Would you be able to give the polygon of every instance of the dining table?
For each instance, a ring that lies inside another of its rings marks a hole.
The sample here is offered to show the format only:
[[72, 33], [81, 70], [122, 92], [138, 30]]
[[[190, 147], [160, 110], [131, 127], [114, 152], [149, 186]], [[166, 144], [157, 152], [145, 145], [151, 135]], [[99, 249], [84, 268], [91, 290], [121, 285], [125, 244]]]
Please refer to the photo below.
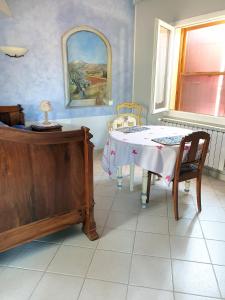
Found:
[[[104, 148], [102, 160], [102, 164], [103, 168], [111, 178], [117, 178], [117, 185], [119, 189], [122, 189], [122, 167], [126, 165], [137, 165], [143, 169], [142, 181], [141, 204], [144, 209], [147, 205], [147, 191], [148, 171], [159, 174], [167, 185], [169, 185], [173, 179], [174, 171], [180, 142], [173, 142], [173, 140], [179, 139], [193, 132], [192, 130], [183, 128], [166, 126], [150, 125], [145, 125], [143, 126], [137, 126], [117, 129], [109, 132]], [[184, 152], [184, 157], [187, 155], [189, 148], [187, 145]], [[172, 139], [172, 143], [163, 143], [163, 141], [168, 139]]]

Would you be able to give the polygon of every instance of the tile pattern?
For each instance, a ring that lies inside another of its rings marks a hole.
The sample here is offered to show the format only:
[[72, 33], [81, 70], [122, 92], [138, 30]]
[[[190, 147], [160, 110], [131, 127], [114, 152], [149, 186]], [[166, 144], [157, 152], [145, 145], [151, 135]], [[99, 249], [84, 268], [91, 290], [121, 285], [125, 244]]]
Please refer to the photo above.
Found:
[[[124, 179], [124, 186], [122, 191], [117, 191], [115, 180], [110, 180], [101, 168], [100, 153], [95, 153], [94, 167], [95, 177], [95, 216], [100, 237], [98, 241], [90, 242], [82, 232], [81, 226], [77, 225], [70, 228], [0, 254], [0, 299], [9, 300], [49, 300], [53, 299], [82, 300], [152, 300], [196, 300], [225, 299], [225, 183], [206, 176], [203, 177], [203, 188], [202, 197], [203, 211], [198, 216], [196, 209], [194, 183], [191, 184], [191, 189], [188, 194], [183, 192], [183, 184], [180, 185], [179, 197], [181, 218], [177, 223], [173, 217], [171, 188], [159, 181], [153, 186], [150, 203], [148, 209], [142, 209], [140, 204], [141, 176], [141, 169], [136, 168], [135, 175], [135, 189], [133, 193], [129, 192], [129, 181], [127, 175]], [[125, 174], [129, 174], [129, 169], [124, 167]]]

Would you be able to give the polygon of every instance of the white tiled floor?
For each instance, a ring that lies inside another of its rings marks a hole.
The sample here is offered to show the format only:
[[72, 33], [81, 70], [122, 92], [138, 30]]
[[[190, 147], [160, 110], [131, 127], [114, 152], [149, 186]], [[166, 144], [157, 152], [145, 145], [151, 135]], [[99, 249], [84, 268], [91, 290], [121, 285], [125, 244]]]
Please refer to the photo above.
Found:
[[171, 194], [171, 189], [161, 182], [157, 182], [152, 188], [150, 203], [148, 209], [142, 209], [140, 204], [141, 170], [136, 168], [135, 176], [136, 190], [132, 193], [128, 191], [128, 178], [124, 178], [124, 187], [122, 191], [117, 191], [115, 181], [110, 180], [101, 168], [100, 153], [95, 158], [95, 217], [99, 234], [102, 238], [93, 242], [89, 241], [81, 231], [80, 224], [68, 229], [0, 254], [0, 300], [7, 300], [110, 300], [198, 300], [225, 299], [225, 182], [204, 176], [202, 197], [203, 211], [199, 216], [196, 211], [194, 183], [191, 187], [189, 194], [183, 192], [183, 185], [180, 186], [179, 209], [181, 218], [178, 222], [174, 221]]

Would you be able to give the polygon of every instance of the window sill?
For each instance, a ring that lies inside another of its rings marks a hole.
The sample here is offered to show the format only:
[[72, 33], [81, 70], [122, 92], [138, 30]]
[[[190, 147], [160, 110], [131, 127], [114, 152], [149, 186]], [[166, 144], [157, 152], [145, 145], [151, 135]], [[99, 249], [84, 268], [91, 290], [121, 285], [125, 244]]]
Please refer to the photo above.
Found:
[[171, 110], [168, 113], [167, 117], [178, 118], [182, 120], [193, 121], [194, 121], [197, 123], [203, 123], [207, 125], [213, 125], [218, 126], [225, 127], [225, 117], [217, 117], [206, 115], [179, 111]]

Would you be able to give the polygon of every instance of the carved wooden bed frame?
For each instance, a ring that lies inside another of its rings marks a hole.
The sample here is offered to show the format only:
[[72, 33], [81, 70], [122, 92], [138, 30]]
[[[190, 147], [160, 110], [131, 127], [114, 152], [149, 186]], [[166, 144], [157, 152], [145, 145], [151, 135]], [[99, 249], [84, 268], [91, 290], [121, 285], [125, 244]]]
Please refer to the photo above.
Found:
[[[7, 127], [0, 127], [0, 252], [4, 251], [13, 247], [40, 237], [63, 229], [73, 224], [79, 223], [83, 223], [83, 230], [91, 241], [98, 238], [93, 210], [94, 206], [93, 193], [93, 144], [89, 141], [92, 137], [88, 128], [83, 127], [79, 130], [63, 132], [47, 132], [43, 133], [28, 131]], [[10, 125], [24, 124], [24, 116], [21, 106], [7, 107], [0, 107], [0, 120]]]

